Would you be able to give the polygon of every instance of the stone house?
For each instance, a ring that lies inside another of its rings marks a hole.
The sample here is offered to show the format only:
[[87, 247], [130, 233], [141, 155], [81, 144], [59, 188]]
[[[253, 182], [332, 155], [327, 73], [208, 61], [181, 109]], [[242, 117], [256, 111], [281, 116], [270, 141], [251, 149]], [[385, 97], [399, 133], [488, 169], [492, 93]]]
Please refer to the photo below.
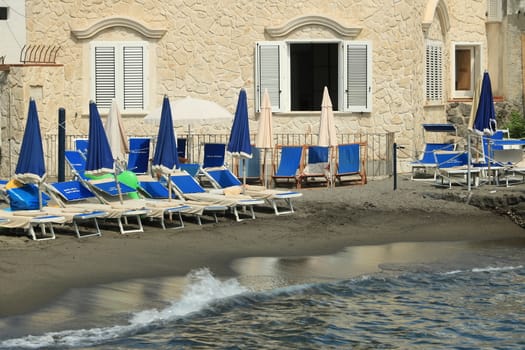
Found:
[[[522, 29], [525, 22], [521, 0], [384, 0], [370, 1], [348, 0], [261, 1], [137, 0], [3, 0], [0, 4], [0, 31], [4, 43], [0, 49], [0, 110], [0, 177], [9, 177], [16, 161], [26, 117], [29, 98], [36, 98], [43, 134], [57, 134], [57, 110], [65, 107], [67, 135], [87, 135], [89, 100], [96, 101], [102, 116], [107, 112], [112, 98], [118, 101], [127, 131], [130, 135], [156, 134], [155, 126], [143, 123], [143, 117], [159, 106], [164, 95], [174, 99], [190, 96], [214, 101], [234, 112], [239, 90], [245, 87], [249, 97], [250, 119], [254, 128], [263, 90], [268, 88], [273, 106], [275, 133], [317, 133], [323, 86], [328, 86], [333, 103], [338, 133], [394, 133], [397, 144], [405, 147], [399, 158], [402, 171], [416, 157], [423, 141], [421, 124], [452, 122], [464, 129], [469, 115], [475, 87], [483, 71], [489, 71], [499, 110], [505, 113], [515, 109], [523, 111]], [[202, 125], [195, 131], [206, 133], [227, 132], [230, 126]], [[179, 124], [178, 133], [185, 128]]]

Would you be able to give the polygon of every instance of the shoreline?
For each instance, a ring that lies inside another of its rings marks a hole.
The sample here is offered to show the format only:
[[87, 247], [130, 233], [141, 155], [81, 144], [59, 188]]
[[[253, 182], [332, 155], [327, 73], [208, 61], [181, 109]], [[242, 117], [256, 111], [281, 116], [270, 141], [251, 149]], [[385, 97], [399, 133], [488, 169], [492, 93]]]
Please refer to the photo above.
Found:
[[[459, 189], [437, 189], [426, 183], [405, 181], [393, 192], [391, 180], [375, 180], [366, 185], [337, 187], [333, 190], [322, 188], [300, 190], [305, 194], [295, 202], [296, 214], [276, 216], [266, 208], [257, 209], [257, 219], [237, 223], [229, 217], [221, 218], [219, 224], [206, 223], [199, 227], [190, 219], [186, 220], [186, 227], [179, 230], [166, 230], [146, 225], [144, 233], [123, 235], [103, 228], [103, 237], [92, 237], [79, 240], [72, 234], [57, 232], [57, 240], [34, 242], [27, 238], [0, 234], [0, 277], [4, 282], [0, 294], [0, 317], [27, 313], [45, 305], [69, 289], [139, 278], [150, 278], [168, 276], [183, 276], [193, 269], [207, 267], [217, 276], [226, 277], [235, 276], [231, 265], [234, 260], [249, 257], [274, 257], [320, 255], [334, 254], [349, 246], [376, 245], [400, 242], [461, 241], [480, 241], [525, 238], [525, 231], [507, 217], [448, 198], [453, 193], [460, 199], [466, 197], [466, 191]], [[497, 203], [510, 200], [511, 194], [522, 196], [519, 188], [487, 190], [479, 190], [469, 197], [470, 202], [491, 195]], [[482, 203], [490, 203], [486, 198]]]

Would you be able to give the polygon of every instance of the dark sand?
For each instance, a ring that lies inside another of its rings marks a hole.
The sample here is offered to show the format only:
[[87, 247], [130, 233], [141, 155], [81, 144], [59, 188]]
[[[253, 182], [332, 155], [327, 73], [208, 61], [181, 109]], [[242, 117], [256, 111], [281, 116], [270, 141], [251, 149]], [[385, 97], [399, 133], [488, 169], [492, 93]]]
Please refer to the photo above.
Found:
[[483, 186], [469, 193], [465, 188], [439, 189], [427, 182], [408, 181], [401, 178], [398, 183], [398, 189], [394, 192], [392, 179], [371, 181], [365, 186], [346, 186], [333, 189], [318, 188], [302, 190], [304, 196], [295, 201], [296, 214], [276, 216], [266, 208], [257, 210], [257, 219], [236, 223], [229, 217], [221, 217], [219, 224], [207, 223], [198, 227], [190, 217], [186, 221], [186, 227], [181, 230], [163, 230], [155, 226], [147, 226], [144, 233], [123, 235], [105, 226], [102, 237], [94, 237], [78, 240], [69, 230], [60, 231], [56, 240], [35, 242], [24, 236], [15, 236], [6, 232], [0, 235], [0, 317], [25, 313], [36, 309], [71, 288], [93, 286], [99, 284], [136, 278], [185, 275], [194, 268], [209, 267], [218, 275], [227, 276], [235, 274], [230, 266], [234, 259], [246, 257], [271, 257], [331, 254], [349, 246], [382, 244], [394, 242], [468, 241], [493, 240], [524, 237], [525, 231], [508, 216], [496, 213], [515, 213], [523, 199], [524, 185], [508, 188]]

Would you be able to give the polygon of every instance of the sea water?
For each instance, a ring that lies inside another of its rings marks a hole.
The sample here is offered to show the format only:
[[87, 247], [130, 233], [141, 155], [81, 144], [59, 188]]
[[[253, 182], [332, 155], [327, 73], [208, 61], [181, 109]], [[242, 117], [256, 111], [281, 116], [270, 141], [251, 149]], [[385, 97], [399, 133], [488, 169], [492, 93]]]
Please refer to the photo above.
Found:
[[525, 238], [508, 241], [481, 242], [405, 243], [349, 248], [330, 256], [289, 257], [279, 258], [263, 257], [238, 260], [231, 265], [237, 273], [235, 278], [215, 276], [212, 267], [197, 269], [182, 277], [136, 280], [71, 291], [62, 298], [32, 314], [0, 319], [0, 349], [217, 349], [450, 349], [525, 349]]

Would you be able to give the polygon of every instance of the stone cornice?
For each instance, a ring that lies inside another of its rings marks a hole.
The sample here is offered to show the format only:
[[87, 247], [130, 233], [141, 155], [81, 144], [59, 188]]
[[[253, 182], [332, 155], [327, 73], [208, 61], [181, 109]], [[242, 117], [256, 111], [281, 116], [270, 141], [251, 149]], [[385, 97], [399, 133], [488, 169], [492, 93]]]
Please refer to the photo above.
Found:
[[442, 33], [445, 37], [450, 28], [450, 22], [447, 8], [443, 0], [428, 0], [427, 4], [422, 22], [422, 29], [424, 34], [427, 35], [431, 25], [434, 19], [434, 15], [437, 14], [440, 21]]
[[312, 25], [316, 25], [328, 28], [342, 36], [354, 39], [358, 36], [362, 29], [360, 28], [346, 27], [331, 19], [320, 16], [313, 15], [309, 16], [304, 16], [296, 18], [281, 26], [277, 27], [266, 27], [265, 30], [270, 36], [276, 38], [283, 37], [302, 27]]
[[133, 19], [126, 17], [108, 17], [92, 24], [88, 27], [83, 29], [78, 29], [71, 27], [71, 32], [74, 37], [80, 40], [84, 40], [92, 38], [105, 29], [116, 27], [124, 27], [136, 31], [146, 38], [151, 39], [161, 39], [167, 31], [163, 29], [157, 29], [149, 27]]

